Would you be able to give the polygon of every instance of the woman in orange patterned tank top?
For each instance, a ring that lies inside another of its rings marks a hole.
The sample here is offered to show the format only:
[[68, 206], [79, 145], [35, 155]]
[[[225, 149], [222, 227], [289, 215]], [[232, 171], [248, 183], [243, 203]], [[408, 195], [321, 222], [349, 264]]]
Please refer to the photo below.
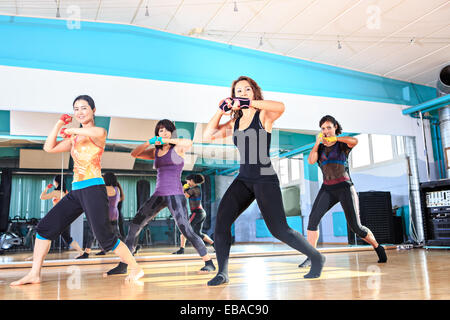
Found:
[[[101, 173], [101, 158], [106, 142], [107, 131], [103, 128], [94, 125], [95, 103], [91, 97], [84, 95], [76, 98], [73, 103], [74, 118], [81, 124], [80, 128], [66, 129], [62, 126], [69, 124], [73, 118], [64, 114], [56, 123], [44, 144], [44, 151], [51, 153], [66, 152], [70, 151], [74, 161], [74, 178], [71, 191], [58, 202], [39, 223], [37, 227], [36, 238], [33, 255], [33, 263], [31, 271], [25, 276], [19, 280], [11, 283], [12, 286], [37, 283], [41, 283], [41, 270], [44, 259], [50, 248], [51, 241], [56, 239], [61, 233], [67, 227], [84, 212], [91, 228], [100, 245], [105, 252], [112, 250], [121, 260], [130, 266], [129, 274], [125, 280], [136, 280], [144, 275], [143, 271], [139, 266], [126, 245], [111, 230], [109, 220], [109, 204], [105, 185]], [[63, 141], [57, 141], [58, 132], [64, 137]]]

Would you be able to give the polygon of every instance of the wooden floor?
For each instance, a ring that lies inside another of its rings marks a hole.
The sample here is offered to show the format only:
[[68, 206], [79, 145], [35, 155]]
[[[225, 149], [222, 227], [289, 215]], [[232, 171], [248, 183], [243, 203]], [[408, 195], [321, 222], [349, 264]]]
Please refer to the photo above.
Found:
[[230, 283], [219, 287], [209, 287], [205, 284], [214, 274], [200, 275], [196, 273], [204, 264], [199, 260], [184, 260], [140, 262], [145, 271], [145, 276], [137, 283], [126, 283], [123, 276], [102, 277], [102, 273], [110, 269], [114, 264], [101, 264], [69, 265], [43, 268], [43, 280], [42, 284], [11, 287], [8, 284], [26, 274], [29, 268], [16, 268], [0, 269], [0, 300], [45, 300], [49, 299], [76, 300], [132, 299], [137, 300], [241, 300], [256, 299], [297, 300], [316, 299], [325, 300], [332, 299], [345, 300], [364, 299], [403, 300], [450, 299], [450, 252], [446, 250], [427, 250], [423, 249], [401, 250], [387, 250], [389, 261], [385, 264], [378, 264], [375, 251], [350, 251], [338, 253], [326, 253], [327, 261], [321, 278], [309, 280], [302, 278], [307, 270], [296, 267], [305, 257], [300, 255], [285, 254], [255, 257], [236, 257], [230, 259]]

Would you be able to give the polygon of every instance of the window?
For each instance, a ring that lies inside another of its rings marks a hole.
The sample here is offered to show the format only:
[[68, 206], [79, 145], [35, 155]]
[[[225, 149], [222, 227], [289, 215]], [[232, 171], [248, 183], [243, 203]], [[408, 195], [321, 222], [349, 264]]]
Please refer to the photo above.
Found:
[[404, 136], [396, 136], [396, 143], [397, 151], [397, 155], [400, 155], [405, 154], [405, 153]]
[[28, 219], [35, 218], [40, 219], [46, 215], [53, 205], [51, 200], [40, 200], [39, 196], [47, 184], [52, 183], [53, 177], [52, 175], [27, 175], [13, 174], [11, 188], [12, 188], [11, 197], [9, 217], [11, 218], [18, 217], [22, 219]]
[[289, 183], [289, 159], [285, 158], [284, 158], [279, 161], [279, 170], [280, 180], [281, 184], [285, 184]]
[[405, 154], [405, 141], [403, 136], [397, 136], [373, 134], [362, 134], [355, 137], [358, 139], [358, 144], [350, 154], [350, 162], [352, 168], [357, 168], [395, 159]]
[[298, 180], [301, 178], [300, 175], [300, 169], [301, 163], [300, 158], [295, 157], [290, 159], [291, 175], [291, 180], [293, 181]]
[[372, 151], [373, 159], [374, 163], [376, 163], [393, 159], [392, 140], [391, 136], [389, 135], [371, 135], [372, 145]]
[[358, 143], [357, 147], [353, 149], [351, 153], [352, 159], [352, 167], [355, 168], [364, 166], [372, 164], [371, 163], [370, 151], [369, 140], [369, 135], [367, 134], [362, 134], [354, 137], [358, 139]]
[[303, 176], [303, 155], [299, 154], [301, 155], [296, 155], [291, 158], [287, 158], [275, 159], [272, 160], [272, 165], [274, 169], [277, 174], [280, 181], [280, 185], [285, 186], [289, 185], [298, 184], [302, 180]]

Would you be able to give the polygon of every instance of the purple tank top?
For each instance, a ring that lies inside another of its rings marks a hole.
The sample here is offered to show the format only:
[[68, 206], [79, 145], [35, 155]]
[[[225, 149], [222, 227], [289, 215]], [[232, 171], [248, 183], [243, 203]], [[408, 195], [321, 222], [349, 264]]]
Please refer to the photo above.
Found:
[[114, 221], [118, 219], [119, 212], [118, 211], [118, 207], [117, 207], [120, 200], [120, 196], [119, 191], [117, 187], [114, 187], [114, 188], [116, 192], [115, 196], [108, 196], [109, 204], [109, 219], [112, 221]]
[[154, 166], [157, 170], [157, 175], [156, 188], [154, 194], [155, 195], [163, 196], [184, 194], [182, 189], [181, 176], [182, 170], [184, 166], [184, 159], [175, 152], [174, 147], [171, 147], [168, 152], [164, 155], [160, 157], [158, 155], [161, 150], [159, 149], [156, 150]]

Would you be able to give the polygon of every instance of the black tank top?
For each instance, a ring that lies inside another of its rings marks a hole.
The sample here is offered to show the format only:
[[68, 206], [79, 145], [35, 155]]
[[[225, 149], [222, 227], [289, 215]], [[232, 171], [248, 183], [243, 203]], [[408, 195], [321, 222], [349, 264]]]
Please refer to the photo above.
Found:
[[202, 204], [201, 203], [202, 197], [201, 188], [198, 186], [194, 186], [185, 191], [188, 193], [190, 197], [189, 198], [189, 205], [191, 209], [191, 210], [199, 208], [202, 208]]
[[271, 163], [269, 154], [271, 139], [271, 133], [268, 133], [263, 127], [259, 119], [260, 111], [256, 111], [249, 127], [244, 130], [239, 130], [240, 118], [235, 121], [233, 137], [233, 141], [240, 153], [240, 169], [237, 179], [249, 182], [256, 183], [262, 182], [279, 183], [278, 177]]

